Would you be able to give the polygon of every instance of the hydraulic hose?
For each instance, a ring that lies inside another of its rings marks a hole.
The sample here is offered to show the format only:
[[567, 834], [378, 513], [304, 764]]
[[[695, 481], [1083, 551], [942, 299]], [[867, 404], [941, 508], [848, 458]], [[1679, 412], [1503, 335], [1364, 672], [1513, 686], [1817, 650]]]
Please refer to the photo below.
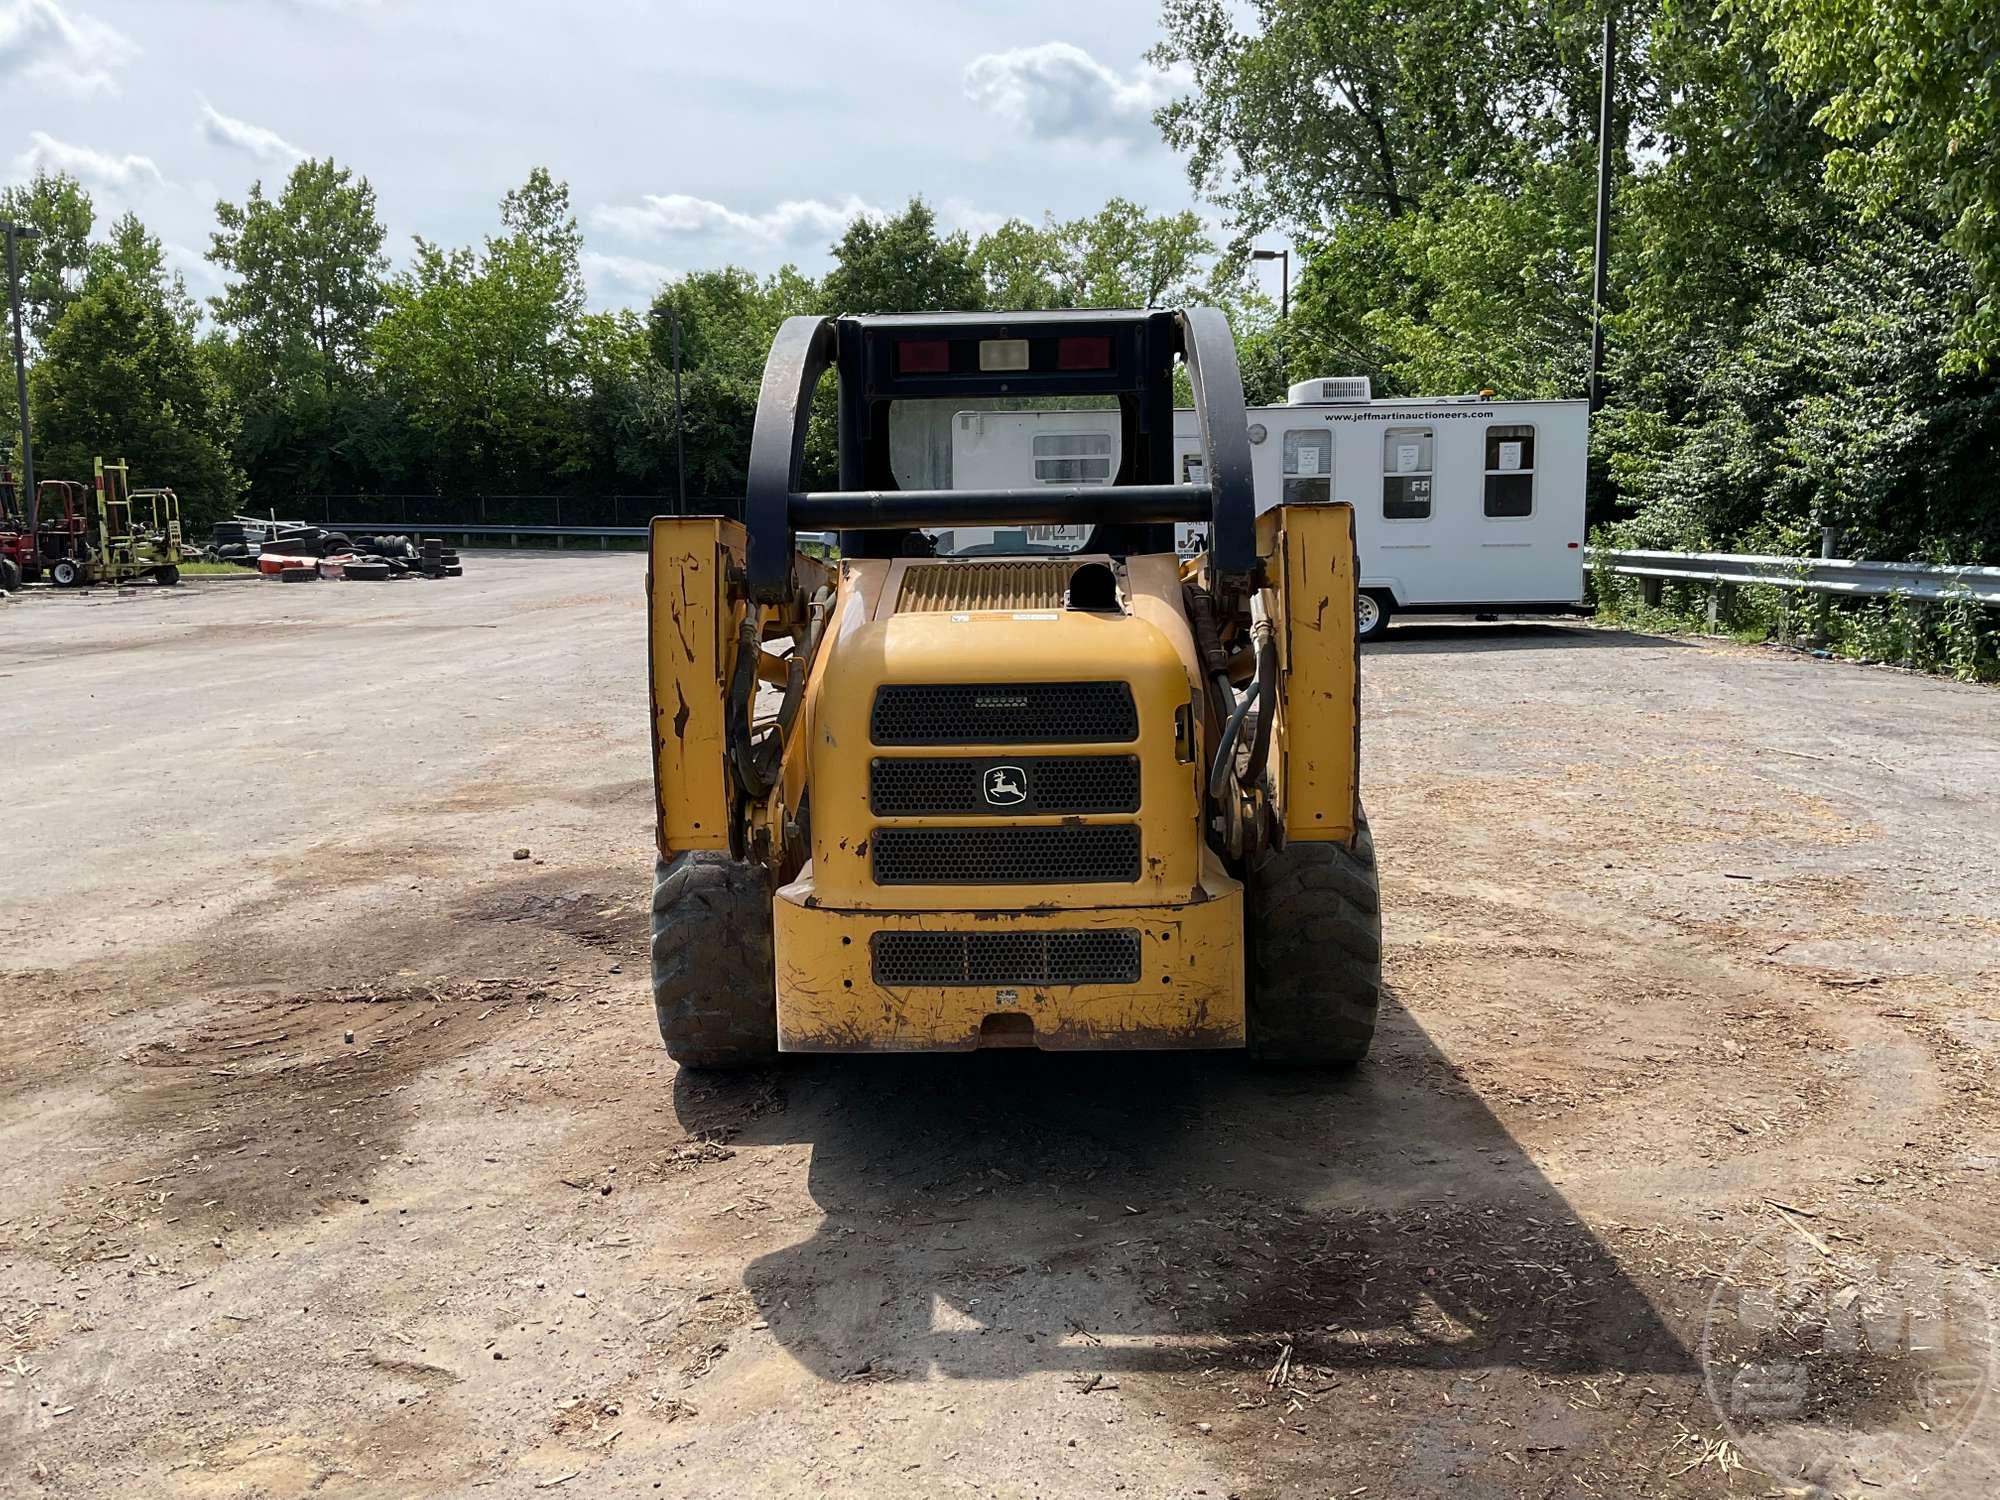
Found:
[[1258, 698], [1262, 685], [1261, 681], [1253, 681], [1247, 692], [1237, 700], [1220, 736], [1209, 776], [1208, 789], [1210, 798], [1219, 801], [1224, 797], [1230, 778], [1234, 771], [1235, 747], [1248, 711]]
[[775, 784], [784, 748], [803, 702], [805, 679], [823, 634], [832, 599], [831, 590], [821, 589], [811, 601], [805, 639], [796, 643], [787, 665], [785, 692], [773, 725], [759, 738], [754, 732], [750, 711], [756, 690], [758, 661], [763, 649], [756, 606], [748, 608], [738, 633], [737, 654], [730, 682], [728, 709], [728, 759], [739, 788], [748, 800], [762, 800]]
[[1252, 596], [1251, 609], [1252, 617], [1251, 638], [1256, 655], [1256, 687], [1262, 702], [1248, 758], [1238, 774], [1239, 782], [1246, 790], [1258, 784], [1266, 768], [1272, 736], [1277, 674], [1277, 658], [1274, 628], [1264, 610], [1262, 594]]

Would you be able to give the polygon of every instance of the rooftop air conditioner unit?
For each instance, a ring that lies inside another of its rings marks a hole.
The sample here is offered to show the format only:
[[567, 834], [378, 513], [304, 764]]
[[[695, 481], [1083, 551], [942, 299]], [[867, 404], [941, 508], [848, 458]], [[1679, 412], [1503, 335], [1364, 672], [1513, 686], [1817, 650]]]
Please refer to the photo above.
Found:
[[1362, 375], [1313, 379], [1293, 384], [1288, 391], [1288, 404], [1294, 406], [1345, 404], [1368, 404], [1372, 399], [1370, 379]]

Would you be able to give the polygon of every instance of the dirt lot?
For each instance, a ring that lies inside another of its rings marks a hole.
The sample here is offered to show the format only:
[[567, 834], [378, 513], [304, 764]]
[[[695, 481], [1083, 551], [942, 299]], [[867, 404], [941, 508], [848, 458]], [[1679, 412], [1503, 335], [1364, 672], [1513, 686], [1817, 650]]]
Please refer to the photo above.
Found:
[[7, 1037], [0, 1077], [0, 1493], [27, 1495], [655, 1494], [1068, 1496], [1991, 1495], [2000, 1485], [1986, 1315], [1999, 1239], [2000, 695], [1890, 672], [1552, 624], [1401, 626], [1366, 658], [1365, 784], [1384, 868], [1390, 999], [1378, 1054], [1350, 1075], [1264, 1076], [1228, 1057], [966, 1057], [805, 1061], [724, 1083], [678, 1076], [658, 1047], [645, 981], [650, 847], [639, 559], [473, 556], [463, 581], [372, 586], [227, 583], [19, 600], [0, 609], [10, 815], [0, 826]]

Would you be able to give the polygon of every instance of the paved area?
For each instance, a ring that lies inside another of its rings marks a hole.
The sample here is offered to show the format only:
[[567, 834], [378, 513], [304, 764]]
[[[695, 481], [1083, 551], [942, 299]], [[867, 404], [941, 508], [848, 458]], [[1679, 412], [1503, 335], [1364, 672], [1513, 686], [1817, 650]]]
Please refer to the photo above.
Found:
[[8, 1044], [0, 1053], [0, 1492], [31, 1495], [842, 1494], [1037, 1496], [1991, 1495], [1999, 1485], [1988, 1329], [2000, 1204], [1993, 1063], [2000, 1039], [2000, 697], [1985, 689], [1738, 648], [1539, 623], [1401, 625], [1365, 658], [1364, 783], [1384, 867], [1390, 998], [1378, 1054], [1349, 1075], [1263, 1075], [1226, 1056], [809, 1060], [722, 1082], [678, 1076], [657, 1045], [644, 972], [650, 850], [640, 558], [470, 554], [464, 579], [360, 586], [235, 582], [21, 599], [0, 608], [10, 818], [0, 822]]

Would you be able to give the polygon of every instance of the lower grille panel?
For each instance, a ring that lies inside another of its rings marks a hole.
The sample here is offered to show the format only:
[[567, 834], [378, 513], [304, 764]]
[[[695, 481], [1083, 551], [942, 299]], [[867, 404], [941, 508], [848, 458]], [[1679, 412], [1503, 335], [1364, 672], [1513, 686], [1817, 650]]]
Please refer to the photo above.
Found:
[[1036, 933], [875, 932], [870, 941], [873, 981], [889, 987], [918, 986], [1132, 984], [1140, 978], [1140, 939], [1136, 929]]
[[874, 882], [879, 885], [1135, 883], [1140, 877], [1140, 836], [1136, 825], [1089, 825], [1078, 827], [879, 828], [872, 833], [871, 859]]

